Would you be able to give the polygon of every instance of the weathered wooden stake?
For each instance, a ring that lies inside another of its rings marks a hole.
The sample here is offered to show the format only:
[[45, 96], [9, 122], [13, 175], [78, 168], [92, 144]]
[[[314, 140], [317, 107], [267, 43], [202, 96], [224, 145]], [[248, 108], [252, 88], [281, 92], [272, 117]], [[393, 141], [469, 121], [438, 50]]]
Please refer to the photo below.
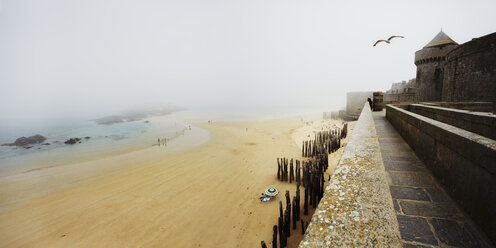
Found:
[[308, 188], [305, 188], [304, 201], [304, 215], [307, 216], [308, 214]]
[[263, 248], [267, 248], [267, 247], [264, 241], [261, 241], [261, 247]]
[[277, 232], [278, 230], [277, 225], [274, 225], [273, 228], [273, 237], [272, 246], [273, 248], [277, 248], [277, 236], [278, 238]]

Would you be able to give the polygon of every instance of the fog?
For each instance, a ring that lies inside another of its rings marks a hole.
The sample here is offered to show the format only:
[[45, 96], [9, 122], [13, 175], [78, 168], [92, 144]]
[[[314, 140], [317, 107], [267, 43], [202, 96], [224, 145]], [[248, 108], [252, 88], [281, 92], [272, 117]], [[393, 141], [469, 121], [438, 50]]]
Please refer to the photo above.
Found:
[[[392, 83], [415, 77], [414, 52], [428, 43], [441, 29], [460, 44], [496, 31], [496, 1], [292, 1], [286, 0], [212, 1], [190, 0], [170, 1], [82, 0], [78, 1], [58, 0], [0, 0], [0, 121], [3, 127], [12, 127], [24, 123], [36, 124], [53, 120], [87, 118], [117, 113], [136, 106], [176, 105], [192, 109], [313, 107], [335, 109], [345, 106], [346, 91], [387, 90]], [[382, 43], [372, 48], [375, 40], [387, 38], [391, 35], [404, 35], [405, 39], [394, 39], [390, 45]]]

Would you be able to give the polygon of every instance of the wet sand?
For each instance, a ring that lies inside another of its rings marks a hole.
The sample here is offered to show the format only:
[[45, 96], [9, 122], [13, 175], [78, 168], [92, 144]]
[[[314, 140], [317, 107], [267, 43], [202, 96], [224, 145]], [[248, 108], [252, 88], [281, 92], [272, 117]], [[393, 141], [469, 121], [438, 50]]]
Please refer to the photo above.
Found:
[[[164, 152], [164, 148], [155, 146], [146, 149], [81, 163], [42, 169], [0, 178], [0, 247], [259, 247], [262, 239], [269, 245], [272, 239], [272, 227], [276, 222], [279, 214], [278, 201], [284, 199], [284, 193], [266, 203], [261, 203], [258, 198], [267, 186], [275, 186], [282, 192], [289, 190], [294, 194], [296, 184], [282, 183], [276, 179], [277, 157], [288, 157], [299, 158], [301, 152], [298, 146], [301, 129], [305, 124], [298, 118], [247, 122], [200, 124], [196, 125], [209, 131], [211, 138], [207, 143], [193, 148], [178, 148], [174, 151]], [[343, 148], [331, 156], [332, 163], [337, 163]], [[298, 235], [294, 235], [290, 246], [296, 248]], [[172, 142], [166, 149], [174, 149]]]

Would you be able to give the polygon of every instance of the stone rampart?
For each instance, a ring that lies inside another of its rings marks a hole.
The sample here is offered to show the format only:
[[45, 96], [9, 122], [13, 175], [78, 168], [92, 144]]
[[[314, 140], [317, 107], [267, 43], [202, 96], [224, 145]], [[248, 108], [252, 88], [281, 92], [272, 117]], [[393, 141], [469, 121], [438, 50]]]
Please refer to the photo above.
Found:
[[330, 183], [313, 216], [300, 247], [401, 247], [399, 229], [395, 214], [392, 200], [382, 159], [371, 110], [367, 102], [363, 106], [361, 114], [351, 134], [349, 141], [332, 177]]
[[428, 106], [420, 104], [412, 104], [408, 106], [408, 110], [414, 113], [460, 128], [480, 135], [491, 139], [496, 140], [496, 115], [491, 113], [475, 112], [464, 110], [446, 108], [434, 106]]
[[454, 126], [434, 120], [392, 105], [386, 105], [386, 117], [414, 151], [448, 192], [486, 233], [488, 237], [492, 237], [492, 241], [496, 243], [496, 216], [493, 212], [496, 208], [496, 141]]
[[496, 102], [496, 32], [482, 37], [478, 38], [463, 44], [447, 54], [444, 70], [444, 77], [442, 89], [442, 101], [481, 101]]

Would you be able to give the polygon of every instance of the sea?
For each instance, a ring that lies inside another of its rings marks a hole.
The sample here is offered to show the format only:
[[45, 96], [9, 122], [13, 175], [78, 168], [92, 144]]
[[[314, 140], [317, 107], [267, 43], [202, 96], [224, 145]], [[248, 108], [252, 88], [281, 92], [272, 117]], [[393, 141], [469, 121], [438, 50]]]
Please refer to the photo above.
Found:
[[[28, 137], [37, 134], [42, 135], [48, 139], [40, 144], [35, 144], [29, 149], [13, 146], [0, 146], [0, 177], [36, 170], [41, 168], [50, 167], [102, 158], [110, 156], [155, 146], [159, 143], [157, 139], [167, 138], [168, 140], [181, 138], [184, 133], [191, 129], [195, 129], [197, 134], [201, 134], [203, 141], [197, 142], [198, 145], [209, 140], [208, 131], [195, 127], [193, 123], [255, 121], [288, 117], [297, 117], [304, 121], [304, 116], [321, 114], [327, 109], [305, 108], [281, 108], [235, 109], [225, 108], [220, 110], [200, 109], [178, 111], [166, 115], [149, 117], [141, 120], [117, 123], [109, 125], [100, 125], [92, 120], [80, 121], [64, 125], [33, 128], [29, 130], [23, 129], [22, 132], [15, 130], [0, 133], [0, 144], [12, 143], [18, 138], [22, 136]], [[81, 138], [80, 143], [70, 145], [63, 142], [71, 138]]]

